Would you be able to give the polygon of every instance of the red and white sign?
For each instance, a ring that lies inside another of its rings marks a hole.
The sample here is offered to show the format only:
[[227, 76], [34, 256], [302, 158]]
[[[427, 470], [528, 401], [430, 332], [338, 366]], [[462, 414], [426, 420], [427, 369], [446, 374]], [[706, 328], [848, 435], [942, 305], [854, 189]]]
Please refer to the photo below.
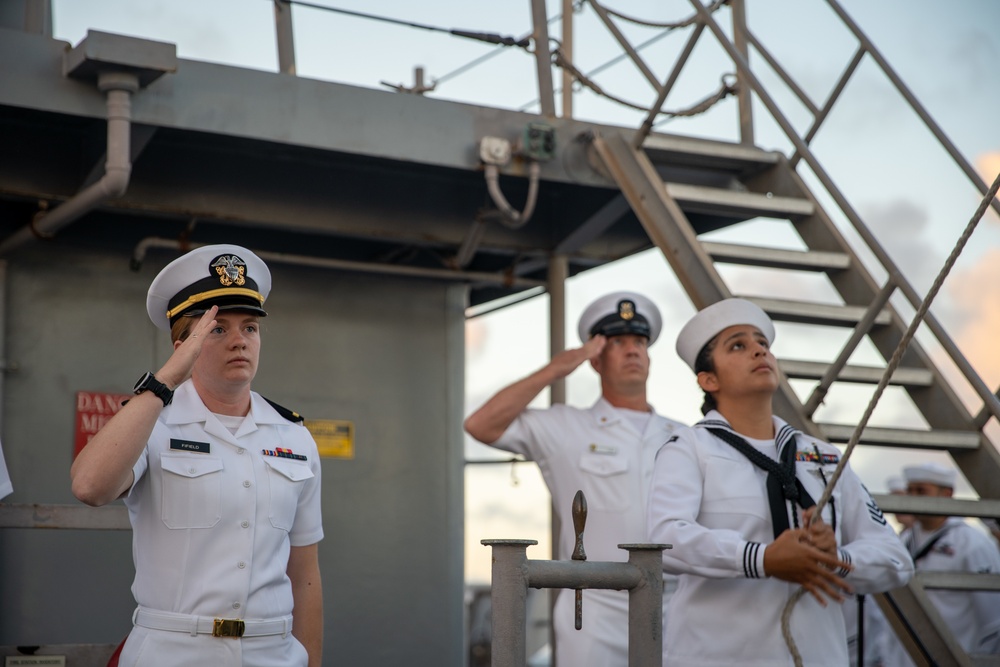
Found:
[[134, 397], [130, 394], [119, 394], [79, 391], [76, 396], [76, 415], [74, 459], [95, 434], [122, 408], [122, 402]]

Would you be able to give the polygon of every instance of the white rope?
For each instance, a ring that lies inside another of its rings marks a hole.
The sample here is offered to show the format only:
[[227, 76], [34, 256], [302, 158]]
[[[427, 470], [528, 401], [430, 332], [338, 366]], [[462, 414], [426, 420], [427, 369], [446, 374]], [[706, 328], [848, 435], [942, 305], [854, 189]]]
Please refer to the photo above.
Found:
[[[908, 328], [896, 348], [880, 380], [873, 396], [861, 420], [853, 432], [843, 455], [817, 503], [812, 516], [817, 517], [828, 502], [856, 445], [892, 375], [901, 362], [902, 356], [941, 287], [985, 212], [1000, 188], [1000, 173], [995, 180], [963, 232], [916, 313]], [[802, 659], [790, 630], [790, 619], [793, 608], [806, 591], [801, 587], [787, 602], [782, 615], [782, 632], [797, 667], [803, 667]]]

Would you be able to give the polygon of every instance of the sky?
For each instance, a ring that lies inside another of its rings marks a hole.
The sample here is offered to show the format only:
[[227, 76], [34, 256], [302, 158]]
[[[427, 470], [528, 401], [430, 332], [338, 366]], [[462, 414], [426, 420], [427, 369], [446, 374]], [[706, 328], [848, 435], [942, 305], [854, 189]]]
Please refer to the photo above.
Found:
[[[521, 49], [493, 47], [442, 32], [452, 28], [521, 37], [531, 31], [531, 0], [476, 2], [465, 0], [316, 0], [312, 3], [434, 27], [424, 30], [298, 5], [292, 11], [298, 76], [387, 90], [387, 85], [413, 86], [417, 66], [435, 87], [428, 96], [484, 106], [538, 111], [534, 60]], [[822, 165], [906, 277], [922, 293], [926, 292], [982, 198], [867, 56], [810, 146]], [[996, 63], [1000, 62], [1000, 4], [992, 0], [843, 0], [841, 4], [988, 186], [1000, 171], [1000, 130], [995, 119], [1000, 100]], [[76, 45], [90, 28], [176, 43], [179, 57], [270, 71], [278, 69], [272, 1], [268, 0], [53, 0], [54, 36]], [[672, 351], [678, 330], [695, 311], [664, 259], [655, 249], [575, 277], [567, 283], [567, 346], [577, 346], [576, 323], [587, 303], [611, 290], [645, 292], [660, 307], [665, 323], [661, 339], [651, 348], [650, 403], [661, 413], [688, 423], [699, 418], [700, 394], [689, 371]], [[466, 466], [466, 580], [481, 583], [489, 581], [489, 550], [478, 542], [489, 537], [538, 539], [528, 557], [549, 557], [549, 499], [534, 464], [493, 463]], [[823, 0], [747, 0], [749, 28], [816, 104], [822, 106], [858, 46]], [[934, 303], [933, 312], [991, 388], [1000, 386], [1000, 357], [994, 350], [1000, 321], [1000, 222], [990, 211], [979, 226]], [[466, 411], [472, 412], [494, 392], [545, 364], [548, 359], [548, 300], [543, 296], [469, 321], [466, 330]], [[656, 93], [628, 61], [588, 3], [578, 3], [573, 15], [576, 66], [615, 96], [646, 106]], [[723, 75], [734, 70], [724, 53], [706, 33], [664, 105], [669, 110], [687, 108], [715, 92]], [[836, 302], [834, 291], [820, 277], [791, 281], [759, 269], [724, 267], [723, 277], [741, 293]], [[666, 79], [690, 29], [671, 31], [618, 21], [621, 31], [636, 46], [659, 80]], [[847, 333], [818, 336], [804, 326], [778, 323], [774, 350], [779, 358], [833, 357]], [[659, 131], [732, 141], [738, 138], [735, 106], [731, 99], [696, 117], [658, 124]], [[787, 221], [760, 220], [709, 235], [705, 239], [801, 248]], [[582, 89], [575, 91], [572, 112], [577, 119], [637, 128], [644, 115]], [[881, 450], [858, 451], [851, 463], [873, 492], [884, 492], [886, 478], [920, 455]], [[606, 0], [609, 7], [646, 22], [675, 22], [692, 15], [691, 3], [679, 0]], [[854, 423], [871, 396], [871, 387], [836, 387], [816, 416], [819, 421]], [[922, 420], [900, 391], [889, 389], [873, 415], [872, 425], [920, 426]], [[799, 132], [810, 127], [810, 113], [766, 67], [759, 76]], [[567, 379], [568, 403], [587, 407], [600, 395], [596, 373], [583, 366]], [[754, 109], [756, 145], [790, 154], [790, 143], [759, 103]], [[849, 239], [857, 239], [808, 169], [802, 175]], [[468, 461], [507, 460], [507, 455], [469, 440], [465, 446]], [[551, 36], [561, 35], [561, 1], [547, 0]], [[851, 361], [879, 364], [874, 350], [863, 347]], [[937, 359], [941, 351], [923, 334], [919, 339]], [[962, 382], [955, 389], [978, 410]], [[723, 8], [716, 17], [725, 25], [730, 10]], [[546, 391], [532, 405], [548, 405]], [[968, 485], [960, 485], [957, 495], [969, 497]], [[894, 301], [908, 318], [913, 309]], [[885, 276], [871, 263], [876, 280]], [[794, 385], [803, 396], [811, 387]]]

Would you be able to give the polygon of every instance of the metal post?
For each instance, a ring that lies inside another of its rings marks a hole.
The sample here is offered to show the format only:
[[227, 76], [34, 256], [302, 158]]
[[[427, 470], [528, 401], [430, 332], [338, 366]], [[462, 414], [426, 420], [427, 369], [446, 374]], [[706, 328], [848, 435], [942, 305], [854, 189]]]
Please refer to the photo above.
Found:
[[551, 67], [551, 54], [549, 48], [549, 41], [545, 0], [532, 0], [533, 39], [535, 52], [541, 114], [548, 117], [555, 117], [553, 82]]
[[482, 544], [492, 547], [491, 621], [492, 633], [491, 667], [524, 667], [526, 663], [526, 603], [528, 583], [525, 570], [527, 546], [538, 544], [535, 540], [500, 539], [496, 540], [482, 540]]
[[[555, 255], [550, 258], [548, 270], [549, 313], [550, 327], [550, 356], [553, 357], [564, 350], [566, 345], [565, 324], [565, 289], [568, 276], [568, 258], [564, 255]], [[566, 400], [566, 386], [565, 379], [560, 379], [552, 384], [550, 390], [550, 404], [563, 404]]]
[[[573, 38], [574, 4], [573, 0], [562, 0], [562, 53], [571, 63], [573, 60]], [[572, 118], [573, 108], [573, 76], [565, 67], [562, 72], [561, 110], [563, 118]]]
[[623, 544], [618, 546], [629, 551], [629, 563], [637, 568], [641, 575], [641, 583], [629, 591], [629, 665], [634, 667], [643, 666], [660, 666], [662, 662], [662, 596], [663, 592], [662, 545], [638, 544]]
[[[747, 145], [755, 145], [752, 112], [751, 86], [742, 68], [737, 68], [738, 101], [741, 143]], [[731, 0], [731, 4], [733, 22], [734, 44], [737, 50], [748, 63], [749, 61], [749, 53], [747, 41], [747, 30], [745, 0]]]
[[291, 3], [287, 0], [274, 0], [274, 7], [278, 58], [279, 72], [292, 75], [296, 75], [296, 68]]

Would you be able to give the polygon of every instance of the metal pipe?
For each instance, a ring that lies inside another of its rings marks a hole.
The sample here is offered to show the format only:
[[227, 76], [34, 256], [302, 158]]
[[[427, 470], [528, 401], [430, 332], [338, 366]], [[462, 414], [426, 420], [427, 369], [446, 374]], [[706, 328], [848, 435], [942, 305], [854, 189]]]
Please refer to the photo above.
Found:
[[632, 142], [633, 148], [639, 149], [652, 129], [655, 122], [666, 99], [692, 52], [705, 27], [704, 23], [698, 23], [685, 45], [664, 85], [661, 87], [657, 98]]
[[540, 166], [538, 162], [533, 160], [529, 166], [529, 186], [526, 201], [523, 211], [519, 212], [511, 206], [501, 191], [499, 183], [499, 167], [493, 163], [485, 165], [484, 174], [487, 186], [488, 193], [501, 214], [499, 221], [507, 227], [513, 229], [519, 228], [528, 222], [533, 214], [537, 199], [540, 176]]
[[[571, 62], [573, 61], [574, 0], [562, 0], [561, 29], [562, 40], [561, 49], [566, 58]], [[564, 68], [561, 75], [562, 80], [561, 93], [561, 114], [563, 118], [572, 119], [573, 105], [573, 77], [571, 72]]]
[[[366, 273], [375, 273], [433, 279], [517, 287], [543, 287], [547, 284], [543, 281], [513, 277], [505, 273], [494, 273], [459, 271], [401, 266], [295, 255], [254, 250], [256, 254], [266, 261], [318, 268]], [[170, 239], [150, 237], [142, 240], [134, 249], [130, 267], [136, 271], [140, 268], [148, 250], [152, 248], [165, 248], [185, 251], [205, 245], [200, 243], [188, 243]]]
[[492, 547], [491, 595], [491, 667], [526, 667], [526, 600], [527, 596], [526, 567], [527, 562], [526, 547], [537, 544], [537, 540], [482, 540], [482, 544]]
[[545, 0], [531, 0], [533, 27], [533, 37], [539, 93], [539, 101], [542, 115], [549, 117], [555, 117], [555, 111], [553, 81], [551, 66], [551, 53], [549, 47], [548, 22], [546, 11]]
[[279, 72], [291, 75], [296, 75], [296, 66], [291, 4], [288, 0], [274, 0], [274, 9], [278, 60]]
[[[751, 96], [752, 86], [747, 84], [746, 74], [737, 68], [737, 95], [739, 114], [741, 144], [749, 145], [755, 145]], [[746, 16], [746, 9], [744, 0], [732, 0], [731, 4], [735, 49], [748, 64], [749, 60], [749, 52], [746, 40], [747, 27]], [[710, 16], [710, 12], [698, 10], [703, 19]], [[745, 69], [749, 73], [749, 66]]]
[[871, 330], [877, 317], [888, 302], [889, 298], [896, 288], [896, 276], [891, 276], [885, 285], [866, 310], [864, 315], [855, 327], [848, 341], [841, 350], [837, 358], [827, 369], [820, 381], [811, 393], [803, 408], [807, 417], [811, 419], [814, 413], [822, 403], [830, 388], [839, 375], [858, 345]]
[[[555, 255], [550, 258], [548, 276], [550, 339], [550, 356], [553, 357], [566, 349], [566, 318], [565, 314], [566, 298], [566, 280], [568, 276], [568, 261], [566, 255]], [[553, 383], [550, 387], [550, 404], [564, 404], [566, 400], [566, 383], [564, 378]]]
[[0, 257], [36, 238], [49, 238], [57, 232], [106, 201], [124, 194], [128, 186], [131, 168], [130, 147], [131, 117], [131, 94], [138, 90], [138, 77], [134, 74], [122, 72], [102, 72], [98, 78], [98, 88], [107, 94], [107, 145], [106, 168], [104, 176], [55, 209], [37, 213], [32, 222], [18, 230], [0, 244]]

